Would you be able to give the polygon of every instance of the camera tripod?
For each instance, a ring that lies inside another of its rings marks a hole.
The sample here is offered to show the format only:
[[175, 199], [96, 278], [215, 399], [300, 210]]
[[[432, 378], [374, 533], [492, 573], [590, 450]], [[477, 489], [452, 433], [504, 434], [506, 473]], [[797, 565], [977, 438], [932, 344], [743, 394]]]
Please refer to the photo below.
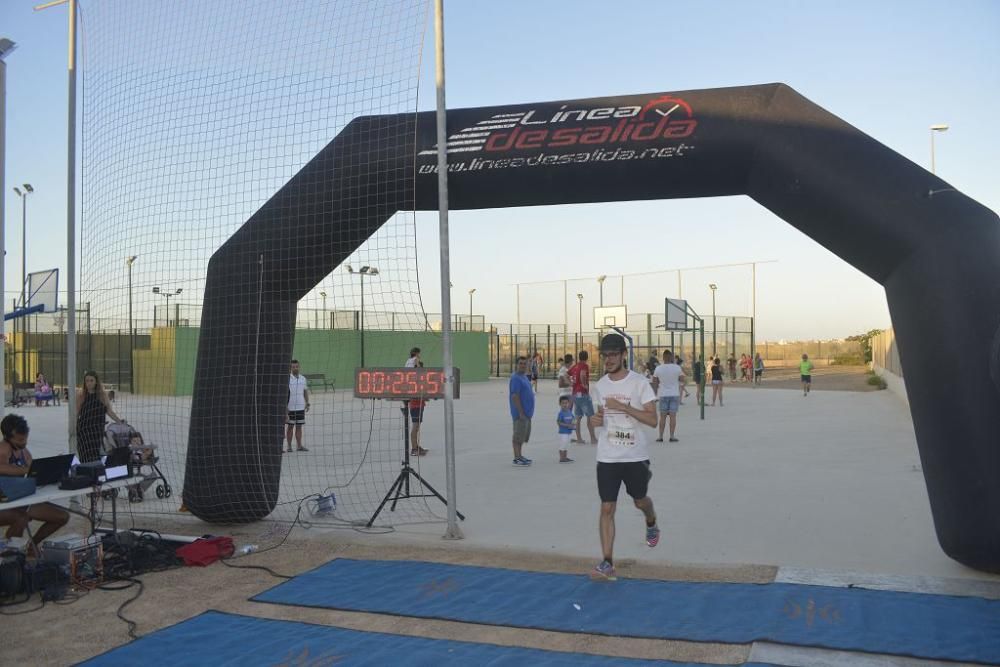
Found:
[[[386, 495], [366, 525], [369, 529], [374, 523], [377, 517], [391, 499], [390, 511], [394, 511], [397, 503], [400, 499], [428, 497], [436, 497], [447, 506], [447, 499], [439, 493], [411, 467], [410, 463], [409, 406], [408, 402], [401, 408], [404, 414], [403, 426], [404, 458], [401, 469]], [[430, 494], [412, 494], [410, 487], [410, 476], [414, 477]], [[456, 511], [458, 518], [464, 521], [465, 517], [462, 513]]]

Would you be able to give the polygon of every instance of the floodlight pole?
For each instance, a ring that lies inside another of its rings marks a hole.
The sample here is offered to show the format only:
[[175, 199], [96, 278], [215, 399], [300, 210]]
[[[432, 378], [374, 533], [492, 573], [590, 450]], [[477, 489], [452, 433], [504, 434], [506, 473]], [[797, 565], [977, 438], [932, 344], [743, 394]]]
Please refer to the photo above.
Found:
[[[27, 309], [26, 296], [26, 202], [29, 194], [33, 193], [33, 188], [28, 184], [23, 184], [24, 190], [15, 187], [14, 189], [20, 198], [22, 203], [22, 287], [20, 297], [20, 305], [22, 310]], [[23, 318], [21, 328], [23, 336], [22, 351], [22, 368], [21, 381], [25, 383], [28, 373], [27, 362], [28, 340], [28, 322], [27, 315], [22, 315]]]
[[713, 283], [709, 285], [712, 296], [712, 310], [713, 332], [712, 336], [713, 348], [713, 357], [717, 356], [717, 331], [716, 308], [716, 295], [717, 285]]
[[435, 0], [436, 94], [436, 115], [439, 217], [441, 298], [442, 308], [443, 366], [446, 383], [444, 398], [447, 517], [446, 539], [460, 539], [464, 537], [457, 523], [454, 416], [454, 375], [452, 354], [450, 276], [450, 258], [448, 212], [447, 114], [446, 116], [443, 0]]
[[135, 334], [133, 315], [133, 298], [132, 267], [138, 255], [127, 257], [126, 262], [128, 274], [128, 309], [129, 331], [129, 340], [130, 344], [129, 349], [129, 392], [135, 394], [134, 385], [134, 361], [133, 361], [135, 342], [134, 340]]
[[[4, 321], [5, 299], [4, 293], [5, 255], [5, 207], [0, 196], [0, 404], [5, 403], [6, 399], [5, 388], [5, 364], [6, 346]], [[6, 56], [16, 48], [15, 42], [5, 38], [0, 38], [0, 194], [5, 192], [5, 160], [6, 88]]]
[[76, 256], [75, 203], [76, 125], [76, 28], [77, 0], [57, 0], [33, 8], [37, 11], [64, 4], [68, 5], [68, 107], [67, 130], [68, 143], [67, 150], [67, 339], [66, 347], [67, 359], [66, 385], [71, 394], [67, 401], [69, 440], [69, 453], [76, 453], [76, 407], [75, 392], [77, 368], [76, 309]]

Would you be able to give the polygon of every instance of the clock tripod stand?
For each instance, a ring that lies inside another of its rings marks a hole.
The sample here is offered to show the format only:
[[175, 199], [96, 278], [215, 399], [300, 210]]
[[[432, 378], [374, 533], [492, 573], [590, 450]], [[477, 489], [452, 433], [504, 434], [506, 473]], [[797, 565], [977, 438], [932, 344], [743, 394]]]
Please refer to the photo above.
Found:
[[[400, 499], [428, 497], [436, 497], [447, 506], [447, 500], [439, 493], [410, 466], [410, 437], [409, 430], [410, 422], [409, 405], [408, 400], [401, 409], [404, 415], [403, 426], [404, 458], [401, 469], [386, 495], [366, 525], [369, 529], [374, 523], [377, 517], [391, 499], [390, 511], [394, 511], [397, 503]], [[410, 480], [411, 476], [415, 478], [429, 493], [411, 493]], [[462, 513], [456, 511], [458, 518], [464, 521], [465, 517]]]

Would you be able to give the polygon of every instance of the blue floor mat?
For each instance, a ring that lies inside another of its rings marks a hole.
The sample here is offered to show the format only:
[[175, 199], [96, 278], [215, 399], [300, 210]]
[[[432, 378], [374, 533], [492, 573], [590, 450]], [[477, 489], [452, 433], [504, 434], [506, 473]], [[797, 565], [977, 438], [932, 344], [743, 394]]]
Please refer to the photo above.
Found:
[[[172, 667], [213, 665], [213, 667], [255, 665], [421, 665], [436, 666], [442, 664], [508, 666], [576, 667], [647, 666], [668, 667], [710, 667], [699, 663], [686, 663], [601, 656], [367, 632], [298, 622], [267, 619], [210, 611], [191, 619], [158, 631], [81, 664], [85, 666], [107, 666], [168, 664]], [[758, 663], [747, 663], [745, 667], [774, 667]]]
[[629, 579], [612, 582], [591, 582], [586, 575], [555, 574], [414, 561], [370, 561], [337, 559], [251, 598], [260, 602], [382, 613], [484, 624], [592, 634], [743, 644], [758, 641], [955, 661], [1000, 664], [1000, 601], [975, 598], [777, 583], [767, 584], [700, 583]]

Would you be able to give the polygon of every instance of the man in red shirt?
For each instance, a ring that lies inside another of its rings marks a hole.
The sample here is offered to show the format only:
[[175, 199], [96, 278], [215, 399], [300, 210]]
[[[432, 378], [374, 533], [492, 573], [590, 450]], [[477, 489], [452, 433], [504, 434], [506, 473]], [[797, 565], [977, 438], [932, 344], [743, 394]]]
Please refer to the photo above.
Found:
[[579, 351], [578, 357], [579, 361], [570, 368], [568, 373], [572, 382], [573, 399], [575, 408], [576, 426], [576, 438], [575, 442], [582, 443], [581, 430], [581, 421], [586, 418], [591, 444], [597, 445], [597, 440], [594, 428], [589, 418], [595, 414], [589, 390], [589, 366], [587, 362], [589, 356], [587, 350]]

